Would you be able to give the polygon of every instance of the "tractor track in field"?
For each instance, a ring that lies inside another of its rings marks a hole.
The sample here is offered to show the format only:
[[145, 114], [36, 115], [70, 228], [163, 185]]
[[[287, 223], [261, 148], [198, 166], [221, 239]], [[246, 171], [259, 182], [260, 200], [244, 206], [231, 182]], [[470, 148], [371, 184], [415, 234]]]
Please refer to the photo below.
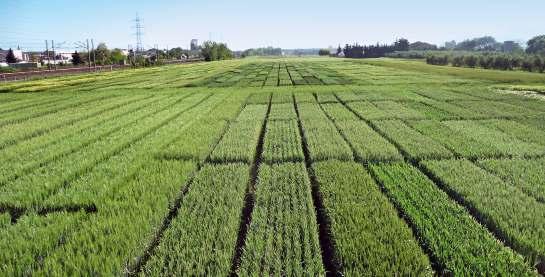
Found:
[[259, 168], [262, 162], [264, 140], [272, 104], [272, 94], [269, 95], [269, 100], [266, 114], [262, 124], [257, 146], [256, 147], [255, 155], [249, 173], [249, 179], [245, 194], [243, 208], [241, 214], [239, 229], [235, 248], [232, 261], [231, 263], [230, 276], [237, 276], [237, 271], [240, 266], [248, 231], [252, 218], [252, 214], [255, 204], [256, 195], [255, 194], [257, 181], [258, 179]]
[[307, 141], [304, 132], [297, 103], [294, 95], [292, 95], [293, 103], [297, 118], [298, 126], [301, 138], [301, 142], [305, 159], [305, 165], [311, 185], [311, 193], [316, 215], [316, 221], [318, 225], [318, 229], [319, 241], [322, 254], [322, 262], [326, 272], [326, 276], [343, 276], [342, 271], [342, 265], [339, 260], [335, 248], [335, 242], [331, 232], [331, 220], [328, 215], [325, 208], [319, 186], [319, 183], [314, 173]]

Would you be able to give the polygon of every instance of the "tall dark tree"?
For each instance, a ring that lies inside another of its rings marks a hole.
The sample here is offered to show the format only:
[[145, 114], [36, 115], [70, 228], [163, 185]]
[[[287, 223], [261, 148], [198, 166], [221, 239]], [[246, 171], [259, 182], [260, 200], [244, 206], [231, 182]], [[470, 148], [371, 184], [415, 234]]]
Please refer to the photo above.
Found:
[[85, 62], [82, 59], [81, 55], [76, 50], [72, 55], [72, 64], [75, 66], [83, 64]]
[[7, 55], [6, 56], [6, 62], [9, 63], [16, 63], [17, 61], [17, 59], [14, 54], [12, 49], [10, 48], [8, 51]]
[[410, 45], [408, 40], [403, 38], [400, 38], [402, 39], [398, 39], [395, 43], [394, 41], [394, 51], [408, 51]]
[[526, 52], [530, 54], [538, 54], [545, 55], [545, 35], [540, 35], [542, 36], [537, 36], [531, 39], [527, 42], [527, 46]]

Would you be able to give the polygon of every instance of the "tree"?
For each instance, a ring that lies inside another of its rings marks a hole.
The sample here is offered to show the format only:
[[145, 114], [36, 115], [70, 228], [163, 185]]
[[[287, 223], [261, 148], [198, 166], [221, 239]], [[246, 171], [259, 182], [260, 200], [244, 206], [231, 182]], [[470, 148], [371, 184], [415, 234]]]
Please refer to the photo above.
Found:
[[483, 36], [485, 37], [481, 37], [465, 40], [457, 44], [456, 45], [454, 49], [456, 50], [469, 51], [491, 51], [500, 50], [501, 46], [493, 37], [489, 36]]
[[83, 64], [84, 62], [80, 54], [76, 50], [72, 55], [72, 64], [75, 66]]
[[[99, 43], [95, 50], [94, 51], [94, 55], [96, 59], [97, 64], [102, 65], [108, 64], [110, 61], [110, 51], [107, 47], [105, 43]], [[93, 52], [92, 55], [93, 57]]]
[[175, 47], [177, 48], [173, 48], [168, 51], [168, 57], [171, 58], [177, 59], [181, 59], [182, 55], [184, 55], [189, 56], [188, 51], [183, 49], [179, 47]]
[[6, 56], [6, 62], [9, 63], [16, 63], [17, 61], [17, 59], [14, 54], [12, 49], [10, 48], [8, 51], [7, 55]]
[[320, 49], [319, 51], [319, 55], [322, 56], [328, 56], [330, 55], [330, 51], [327, 49]]
[[527, 46], [526, 52], [529, 54], [534, 54], [545, 55], [545, 35], [541, 35], [535, 37], [531, 39], [527, 42]]
[[409, 45], [410, 45], [408, 40], [404, 38], [400, 38], [402, 39], [398, 39], [395, 43], [394, 41], [394, 51], [408, 51], [409, 49]]
[[437, 46], [436, 45], [425, 42], [417, 41], [418, 42], [411, 43], [409, 46], [409, 50], [420, 51], [433, 50], [437, 50]]
[[337, 52], [336, 53], [338, 57], [342, 52], [343, 51], [340, 45], [340, 43], [337, 49]]
[[123, 64], [125, 60], [125, 56], [120, 48], [116, 48], [112, 50], [110, 54], [110, 60], [112, 64]]
[[201, 53], [205, 60], [206, 61], [214, 61], [232, 59], [233, 55], [232, 51], [228, 48], [226, 44], [222, 43], [219, 43], [211, 41], [205, 41], [201, 49]]

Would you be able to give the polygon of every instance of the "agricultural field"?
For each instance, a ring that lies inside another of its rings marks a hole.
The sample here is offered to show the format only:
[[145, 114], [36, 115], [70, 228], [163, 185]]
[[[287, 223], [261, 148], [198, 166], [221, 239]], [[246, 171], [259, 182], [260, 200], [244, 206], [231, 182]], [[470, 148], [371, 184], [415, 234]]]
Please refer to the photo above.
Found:
[[158, 67], [0, 84], [0, 276], [114, 276], [343, 276], [532, 276], [545, 275], [545, 101], [537, 95], [545, 82], [540, 74], [438, 67], [412, 61], [381, 59], [358, 60], [325, 58], [250, 59]]

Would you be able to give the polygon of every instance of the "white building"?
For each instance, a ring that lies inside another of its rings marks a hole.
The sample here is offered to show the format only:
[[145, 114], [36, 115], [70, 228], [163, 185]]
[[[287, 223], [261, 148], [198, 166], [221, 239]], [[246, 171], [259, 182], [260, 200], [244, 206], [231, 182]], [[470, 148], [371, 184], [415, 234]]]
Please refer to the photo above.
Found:
[[[27, 61], [29, 60], [29, 56], [21, 50], [12, 50], [15, 57], [18, 61]], [[9, 51], [10, 50], [0, 50], [0, 62], [6, 62], [6, 57]]]

